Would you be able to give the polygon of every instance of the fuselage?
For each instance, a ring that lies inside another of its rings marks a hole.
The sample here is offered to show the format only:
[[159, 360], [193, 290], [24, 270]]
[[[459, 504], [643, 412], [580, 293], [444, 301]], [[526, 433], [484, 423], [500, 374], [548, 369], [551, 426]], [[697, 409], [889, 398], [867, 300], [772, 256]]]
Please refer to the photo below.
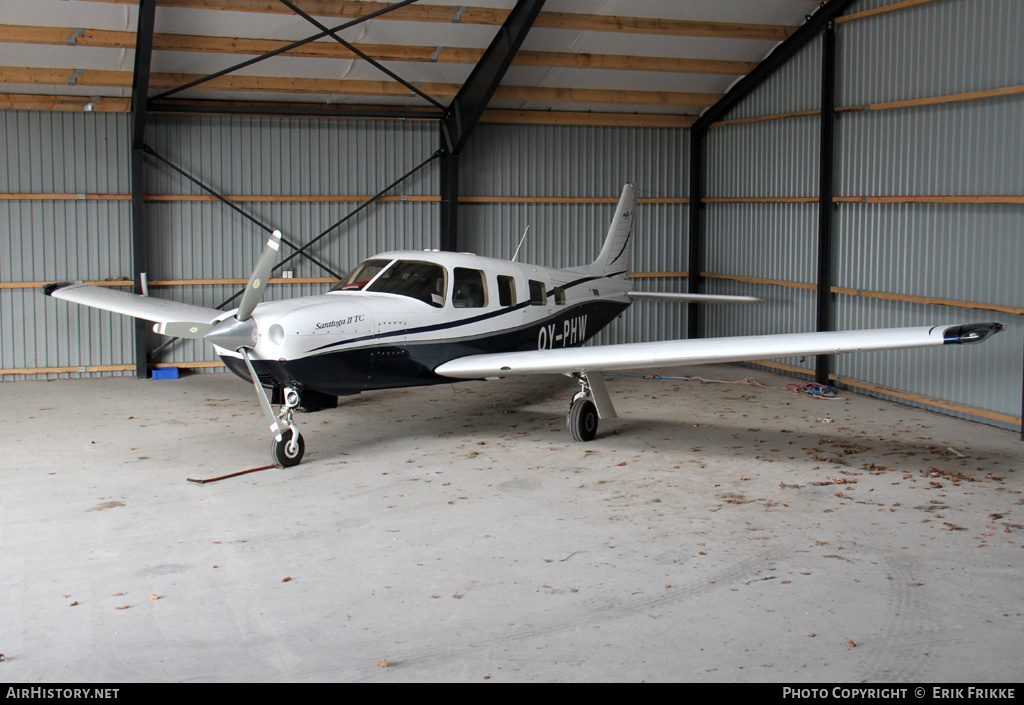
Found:
[[[327, 294], [260, 303], [252, 314], [260, 334], [250, 356], [262, 385], [310, 389], [330, 396], [351, 394], [366, 390], [413, 386], [454, 381], [433, 373], [438, 365], [465, 355], [581, 346], [627, 307], [629, 285], [624, 276], [604, 276], [586, 268], [554, 269], [461, 253], [403, 251], [382, 253], [365, 261]], [[238, 353], [218, 347], [217, 352], [233, 372], [248, 380], [248, 371]]]

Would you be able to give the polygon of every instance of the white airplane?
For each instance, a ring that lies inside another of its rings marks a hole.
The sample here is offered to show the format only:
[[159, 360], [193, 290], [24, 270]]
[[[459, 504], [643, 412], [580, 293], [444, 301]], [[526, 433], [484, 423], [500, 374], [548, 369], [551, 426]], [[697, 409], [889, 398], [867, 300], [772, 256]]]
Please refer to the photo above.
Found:
[[[253, 384], [273, 435], [272, 456], [282, 467], [297, 465], [304, 454], [304, 441], [293, 420], [293, 411], [301, 406], [333, 406], [337, 396], [372, 390], [442, 383], [460, 379], [490, 379], [533, 374], [566, 374], [579, 381], [581, 389], [572, 399], [566, 422], [575, 441], [591, 441], [597, 434], [598, 419], [617, 416], [600, 373], [663, 367], [978, 342], [1003, 329], [1000, 323], [960, 324], [902, 328], [735, 337], [580, 347], [638, 298], [707, 303], [760, 302], [753, 297], [635, 292], [627, 278], [636, 203], [633, 186], [625, 185], [600, 254], [590, 265], [567, 269], [553, 269], [462, 253], [406, 251], [386, 252], [364, 261], [326, 294], [259, 303], [280, 246], [281, 232], [274, 232], [259, 259], [236, 310], [227, 312], [78, 283], [55, 283], [43, 288], [49, 296], [155, 322], [154, 331], [169, 336], [208, 340], [231, 371]], [[265, 388], [283, 391], [276, 416]]]

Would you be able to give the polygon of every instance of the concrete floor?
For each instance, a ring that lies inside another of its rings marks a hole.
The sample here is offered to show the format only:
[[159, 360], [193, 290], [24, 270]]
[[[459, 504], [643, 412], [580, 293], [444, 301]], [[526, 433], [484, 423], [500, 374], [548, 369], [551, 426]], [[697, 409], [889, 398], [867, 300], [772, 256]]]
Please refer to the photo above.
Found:
[[490, 681], [1011, 682], [1024, 679], [1024, 444], [1015, 433], [847, 393], [825, 402], [785, 391], [789, 379], [732, 365], [673, 371], [725, 381], [754, 376], [770, 388], [624, 377], [608, 379], [621, 418], [605, 422], [593, 443], [573, 444], [562, 424], [573, 384], [561, 376], [383, 392], [343, 399], [339, 409], [298, 416], [308, 445], [304, 463], [201, 485], [188, 482], [267, 464], [269, 440], [250, 386], [224, 373], [145, 383], [127, 378], [2, 384], [3, 469], [0, 473], [0, 681], [9, 683], [211, 681]]

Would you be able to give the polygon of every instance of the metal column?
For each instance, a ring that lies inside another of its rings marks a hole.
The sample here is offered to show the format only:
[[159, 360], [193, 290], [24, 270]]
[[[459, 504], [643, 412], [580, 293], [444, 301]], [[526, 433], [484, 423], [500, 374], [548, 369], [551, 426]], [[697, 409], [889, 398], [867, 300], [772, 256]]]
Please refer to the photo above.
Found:
[[[688, 254], [687, 275], [687, 289], [689, 293], [700, 293], [702, 286], [701, 272], [703, 268], [704, 239], [703, 235], [704, 159], [704, 144], [705, 132], [692, 130], [690, 146], [690, 171], [689, 175], [690, 185]], [[701, 304], [689, 303], [687, 307], [687, 338], [692, 339], [702, 337], [702, 308]]]
[[[156, 4], [156, 0], [139, 0], [132, 95], [131, 173], [133, 266], [134, 274], [134, 293], [140, 294], [144, 293], [143, 281], [148, 272], [149, 248], [145, 209], [145, 160], [144, 143]], [[135, 356], [136, 378], [148, 379], [148, 343], [151, 323], [140, 319], [135, 319]]]
[[459, 156], [442, 148], [440, 158], [440, 249], [447, 251], [459, 251], [458, 226], [459, 176]]
[[[690, 261], [688, 265], [689, 276], [688, 289], [691, 293], [700, 293], [700, 272], [703, 265], [702, 257], [704, 236], [703, 221], [700, 212], [703, 196], [703, 159], [705, 134], [712, 124], [723, 118], [734, 106], [741, 102], [804, 47], [813, 40], [856, 0], [828, 0], [801, 26], [750, 73], [739, 81], [723, 98], [704, 112], [691, 128], [691, 164], [689, 244]], [[701, 333], [699, 313], [696, 306], [691, 304], [688, 308], [688, 337], [699, 337]]]
[[[834, 278], [833, 236], [834, 214], [834, 155], [836, 44], [835, 24], [829, 22], [822, 35], [823, 49], [821, 87], [819, 200], [817, 251], [816, 331], [834, 331], [834, 296], [831, 290]], [[834, 359], [829, 355], [817, 355], [815, 363], [815, 375], [817, 383], [827, 386]]]
[[458, 158], [543, 6], [545, 0], [518, 0], [489, 46], [441, 118], [441, 249], [454, 251], [459, 249], [457, 208], [459, 195]]

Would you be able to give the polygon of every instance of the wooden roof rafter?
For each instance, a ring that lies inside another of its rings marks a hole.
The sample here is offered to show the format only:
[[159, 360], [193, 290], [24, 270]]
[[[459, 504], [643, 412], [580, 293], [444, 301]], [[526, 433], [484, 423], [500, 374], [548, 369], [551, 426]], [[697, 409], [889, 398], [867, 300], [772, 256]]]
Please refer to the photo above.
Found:
[[[529, 86], [503, 86], [497, 88], [496, 98], [505, 100], [536, 101], [555, 103], [709, 107], [722, 96], [708, 93], [639, 91]], [[242, 91], [305, 94], [409, 97], [409, 91], [400, 85], [387, 81], [240, 75], [223, 75], [202, 85], [205, 90], [238, 92]], [[132, 72], [92, 69], [78, 70], [8, 66], [0, 66], [0, 83], [63, 86], [73, 78], [78, 86], [129, 88], [132, 83]], [[153, 72], [149, 84], [154, 88], [170, 88], [201, 77], [197, 75]], [[422, 90], [438, 99], [453, 98], [462, 86], [450, 83], [421, 83]]]
[[[795, 31], [796, 27], [777, 25], [585, 14], [546, 11], [540, 13], [533, 27], [537, 28], [731, 39], [783, 41]], [[445, 5], [415, 4], [395, 11], [380, 19], [398, 21], [500, 26], [508, 16], [508, 10], [469, 6], [460, 7]], [[275, 0], [159, 0], [160, 7], [276, 14], [289, 14], [291, 10]], [[311, 14], [322, 17], [355, 18], [384, 8], [390, 3], [356, 0], [339, 2], [335, 0], [304, 0], [303, 8]], [[87, 0], [93, 2], [134, 5], [139, 0]]]
[[[252, 106], [248, 114], [348, 117], [420, 117], [417, 97], [437, 105], [449, 99], [464, 81], [458, 65], [473, 66], [480, 62], [482, 37], [508, 19], [512, 2], [477, 1], [498, 7], [481, 7], [442, 0], [150, 0], [167, 11], [160, 24], [168, 31], [153, 35], [153, 49], [161, 54], [154, 64], [151, 100], [156, 111], [214, 112], [220, 105], [234, 115]], [[628, 0], [618, 0], [589, 15], [590, 5], [563, 4], [569, 12], [538, 11], [532, 26], [546, 31], [513, 58], [515, 70], [498, 90], [484, 120], [552, 124], [687, 125], [726, 93], [734, 79], [754, 71], [764, 50], [793, 34], [805, 16], [805, 0], [765, 0], [765, 7], [746, 12], [722, 7], [691, 11], [669, 2], [659, 11], [645, 5], [647, 17], [630, 16], [639, 10]], [[118, 110], [116, 97], [126, 95], [125, 76], [118, 76], [125, 51], [134, 51], [133, 33], [122, 30], [118, 16], [132, 14], [112, 7], [137, 5], [143, 0], [82, 0], [55, 22], [18, 11], [0, 26], [0, 43], [32, 45], [14, 65], [0, 66], [0, 83], [11, 83], [8, 103], [25, 105], [41, 102], [27, 97], [46, 85], [68, 98], [90, 96], [83, 110]], [[288, 18], [300, 14], [322, 33], [290, 43], [294, 28]], [[265, 68], [248, 68], [275, 55], [294, 59]], [[372, 19], [361, 34], [330, 34]], [[405, 82], [381, 63], [402, 62]], [[399, 82], [391, 86], [368, 67], [374, 66]], [[69, 105], [54, 94], [51, 106]], [[62, 45], [98, 49], [70, 50]], [[202, 74], [229, 63], [234, 66]]]
[[[514, 65], [538, 67], [595, 69], [726, 75], [744, 75], [755, 68], [758, 62], [691, 58], [537, 51], [523, 51], [518, 52]], [[126, 31], [0, 24], [0, 42], [41, 45], [66, 46], [68, 37], [77, 33], [75, 45], [85, 47], [134, 49], [134, 33]], [[156, 33], [153, 39], [153, 50], [243, 55], [260, 55], [285, 46], [290, 42], [266, 39]], [[356, 47], [378, 60], [438, 63], [476, 64], [484, 50], [470, 47], [366, 44], [356, 43]], [[359, 59], [354, 53], [334, 42], [313, 42], [286, 52], [283, 56], [308, 58]]]

